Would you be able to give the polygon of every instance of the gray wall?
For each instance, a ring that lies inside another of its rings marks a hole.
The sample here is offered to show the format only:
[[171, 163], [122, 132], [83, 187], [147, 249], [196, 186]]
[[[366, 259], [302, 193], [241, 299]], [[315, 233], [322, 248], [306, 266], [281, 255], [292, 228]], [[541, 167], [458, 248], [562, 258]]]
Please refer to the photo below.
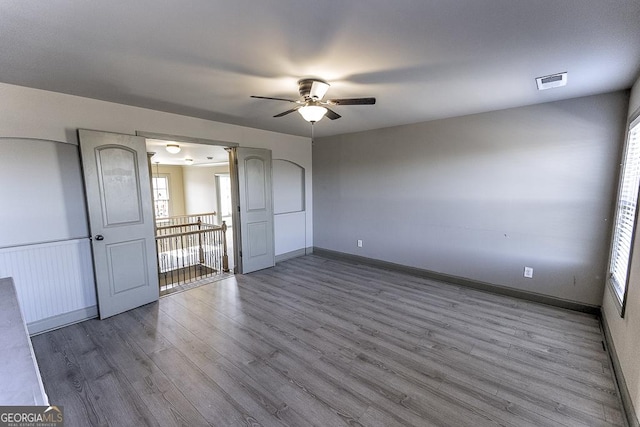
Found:
[[[564, 101], [358, 133], [317, 139], [313, 147], [314, 245], [320, 248], [352, 254], [592, 305], [601, 305], [613, 203], [629, 93], [625, 91]], [[524, 266], [534, 267], [533, 279], [523, 278]], [[357, 248], [356, 239], [363, 239], [363, 248]]]
[[0, 226], [0, 248], [28, 245], [49, 242], [87, 238], [89, 233], [87, 224], [86, 209], [78, 149], [76, 145], [47, 140], [20, 138], [6, 138], [0, 135], [0, 199], [2, 206]]

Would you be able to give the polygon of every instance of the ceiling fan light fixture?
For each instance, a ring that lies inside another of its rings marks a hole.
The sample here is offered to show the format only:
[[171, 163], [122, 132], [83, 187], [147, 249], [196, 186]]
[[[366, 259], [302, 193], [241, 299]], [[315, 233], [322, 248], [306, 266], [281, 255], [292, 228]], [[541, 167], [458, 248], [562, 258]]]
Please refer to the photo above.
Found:
[[305, 120], [309, 122], [314, 123], [322, 119], [327, 112], [327, 110], [325, 107], [317, 105], [305, 105], [297, 110], [302, 116]]
[[298, 81], [298, 91], [301, 97], [296, 100], [274, 97], [268, 97], [251, 95], [251, 98], [257, 98], [261, 99], [283, 101], [291, 103], [296, 106], [273, 116], [275, 118], [283, 117], [292, 113], [298, 111], [304, 119], [312, 124], [322, 119], [325, 115], [331, 120], [341, 119], [341, 115], [337, 113], [330, 108], [326, 108], [325, 105], [331, 106], [356, 105], [375, 105], [376, 99], [372, 97], [348, 98], [334, 98], [322, 101], [330, 85], [325, 81], [315, 78], [306, 78]]
[[172, 154], [176, 154], [180, 152], [181, 151], [181, 147], [177, 144], [167, 144], [165, 148], [166, 148], [166, 151]]

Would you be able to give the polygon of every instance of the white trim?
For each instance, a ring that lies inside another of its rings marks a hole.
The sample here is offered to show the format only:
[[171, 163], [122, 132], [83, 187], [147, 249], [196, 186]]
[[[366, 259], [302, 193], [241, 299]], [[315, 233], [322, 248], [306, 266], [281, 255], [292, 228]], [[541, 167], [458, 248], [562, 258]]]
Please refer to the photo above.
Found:
[[27, 324], [27, 328], [30, 336], [36, 335], [56, 329], [73, 324], [98, 317], [98, 310], [96, 305], [88, 307], [54, 316], [36, 321]]

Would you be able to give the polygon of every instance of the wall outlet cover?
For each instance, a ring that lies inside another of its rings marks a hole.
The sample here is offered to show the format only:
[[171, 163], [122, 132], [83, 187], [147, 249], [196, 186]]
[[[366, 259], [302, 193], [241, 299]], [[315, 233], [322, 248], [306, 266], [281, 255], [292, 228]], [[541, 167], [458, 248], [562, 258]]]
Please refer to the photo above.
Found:
[[532, 278], [533, 276], [533, 268], [531, 267], [525, 267], [524, 270], [524, 277], [528, 278]]

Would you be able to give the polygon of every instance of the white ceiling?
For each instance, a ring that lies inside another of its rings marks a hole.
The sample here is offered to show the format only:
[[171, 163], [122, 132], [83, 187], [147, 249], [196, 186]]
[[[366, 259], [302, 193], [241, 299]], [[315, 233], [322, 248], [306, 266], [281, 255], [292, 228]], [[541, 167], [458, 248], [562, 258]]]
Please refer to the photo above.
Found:
[[[192, 166], [216, 166], [227, 165], [229, 162], [229, 156], [224, 147], [220, 146], [192, 143], [170, 141], [166, 140], [151, 139], [147, 138], [146, 143], [147, 153], [155, 153], [151, 158], [152, 164], [187, 166], [185, 159], [189, 159], [193, 160]], [[172, 154], [166, 151], [167, 144], [172, 144], [179, 145], [180, 149], [180, 153]]]
[[[339, 134], [557, 100], [629, 88], [640, 71], [640, 0], [348, 0], [196, 0], [188, 1], [126, 0], [93, 1], [63, 0], [32, 1], [2, 0], [0, 4], [0, 81], [286, 133], [310, 136], [310, 126], [296, 113], [280, 118], [271, 117], [291, 107], [289, 103], [248, 98], [252, 95], [296, 98], [298, 78], [319, 77], [331, 82], [328, 98], [376, 96], [376, 106], [339, 106], [334, 109], [344, 117], [335, 121], [324, 119], [315, 125], [315, 136]], [[533, 78], [562, 71], [569, 72], [567, 87], [538, 92]]]

